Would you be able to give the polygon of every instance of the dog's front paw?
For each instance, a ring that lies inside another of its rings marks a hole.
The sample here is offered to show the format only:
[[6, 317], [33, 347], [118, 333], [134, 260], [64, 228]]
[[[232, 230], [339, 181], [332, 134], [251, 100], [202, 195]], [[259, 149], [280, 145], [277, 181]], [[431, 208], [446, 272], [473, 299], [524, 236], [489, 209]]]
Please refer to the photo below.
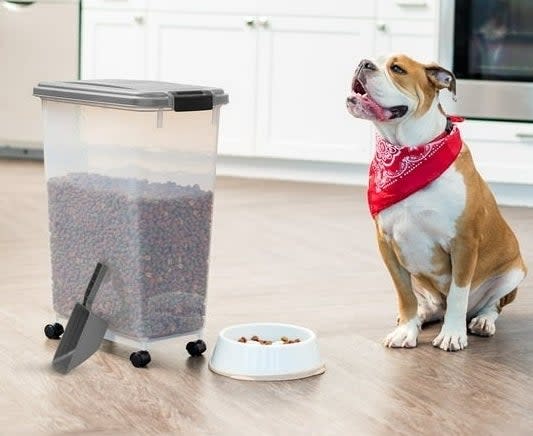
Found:
[[417, 343], [417, 338], [419, 333], [420, 325], [419, 319], [415, 318], [399, 326], [385, 338], [384, 343], [385, 347], [396, 348], [411, 348], [416, 347]]
[[452, 328], [443, 326], [439, 335], [432, 342], [433, 346], [438, 347], [446, 351], [457, 351], [462, 350], [467, 347], [468, 343], [466, 329], [466, 324], [465, 327], [459, 328]]
[[494, 336], [496, 329], [494, 319], [489, 316], [480, 315], [472, 319], [468, 327], [469, 331], [474, 334], [480, 336]]

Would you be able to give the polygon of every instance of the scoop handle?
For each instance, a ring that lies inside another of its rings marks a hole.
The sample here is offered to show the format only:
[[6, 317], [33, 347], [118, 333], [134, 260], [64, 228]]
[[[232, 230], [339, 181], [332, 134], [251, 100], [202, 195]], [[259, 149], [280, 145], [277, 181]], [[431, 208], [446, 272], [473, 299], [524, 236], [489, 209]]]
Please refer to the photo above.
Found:
[[87, 289], [84, 294], [83, 305], [89, 309], [104, 278], [107, 271], [107, 267], [102, 263], [98, 262], [91, 278], [88, 285]]

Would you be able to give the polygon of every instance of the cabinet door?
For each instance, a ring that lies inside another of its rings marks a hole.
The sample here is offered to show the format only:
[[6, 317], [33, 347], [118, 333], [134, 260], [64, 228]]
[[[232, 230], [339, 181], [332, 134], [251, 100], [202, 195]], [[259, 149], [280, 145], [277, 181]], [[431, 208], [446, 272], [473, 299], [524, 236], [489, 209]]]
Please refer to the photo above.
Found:
[[259, 31], [260, 38], [259, 59], [258, 133], [257, 138], [258, 154], [262, 156], [326, 161], [365, 162], [369, 160], [371, 139], [371, 123], [353, 118], [346, 110], [345, 103], [355, 68], [361, 59], [372, 55], [374, 51], [374, 26], [370, 20], [356, 20], [340, 19], [272, 17], [263, 19]]
[[252, 155], [254, 151], [254, 133], [255, 129], [257, 58], [257, 33], [255, 29], [253, 19], [245, 16], [209, 15], [191, 15], [172, 13], [153, 12], [149, 17], [149, 39], [150, 55], [148, 64], [150, 77], [156, 80], [219, 87], [223, 88], [229, 95], [229, 104], [221, 109], [221, 117], [219, 151], [224, 154], [243, 155]]
[[[40, 99], [32, 96], [32, 89], [38, 82], [57, 80], [76, 80], [78, 75], [78, 5], [73, 2], [57, 2], [51, 3], [37, 2], [18, 7], [0, 1], [0, 147], [5, 145], [23, 148], [42, 148], [42, 111]], [[47, 29], [39, 34], [36, 29]], [[53, 23], [53, 30], [48, 28]]]
[[146, 35], [145, 16], [144, 12], [95, 10], [84, 10], [82, 18], [82, 55], [81, 75], [83, 79], [146, 79]]
[[429, 20], [420, 21], [394, 20], [377, 21], [376, 51], [377, 55], [396, 53], [403, 53], [421, 62], [429, 62], [437, 60], [437, 47], [435, 25], [433, 21]]

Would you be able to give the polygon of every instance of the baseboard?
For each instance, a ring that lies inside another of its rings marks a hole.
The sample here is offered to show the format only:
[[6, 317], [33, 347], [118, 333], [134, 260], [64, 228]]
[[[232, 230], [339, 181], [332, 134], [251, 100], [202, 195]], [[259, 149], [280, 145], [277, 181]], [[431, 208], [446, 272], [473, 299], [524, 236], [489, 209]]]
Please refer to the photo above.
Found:
[[[217, 175], [247, 178], [266, 179], [347, 185], [366, 186], [368, 174], [368, 163], [340, 163], [267, 158], [225, 156], [219, 156], [217, 162]], [[505, 183], [494, 181], [488, 181], [499, 205], [533, 207], [533, 185]], [[43, 150], [34, 148], [22, 148], [6, 146], [0, 146], [0, 158], [13, 159], [43, 160]]]
[[0, 158], [7, 159], [18, 159], [33, 160], [42, 161], [44, 158], [42, 149], [32, 148], [15, 147], [7, 146], [0, 146]]
[[509, 206], [516, 206], [533, 207], [533, 185], [523, 184], [516, 184], [496, 182], [488, 182], [497, 200], [498, 204]]
[[[363, 186], [367, 185], [368, 171], [368, 163], [343, 163], [307, 161], [283, 159], [227, 156], [219, 156], [217, 163], [217, 175], [249, 178], [270, 179], [305, 182]], [[495, 181], [488, 181], [499, 205], [533, 207], [533, 185], [506, 183]]]
[[242, 157], [230, 156], [219, 156], [217, 160], [217, 175], [250, 178], [323, 183], [347, 185], [365, 185], [368, 178], [368, 165], [363, 163], [344, 163], [311, 161], [271, 158]]

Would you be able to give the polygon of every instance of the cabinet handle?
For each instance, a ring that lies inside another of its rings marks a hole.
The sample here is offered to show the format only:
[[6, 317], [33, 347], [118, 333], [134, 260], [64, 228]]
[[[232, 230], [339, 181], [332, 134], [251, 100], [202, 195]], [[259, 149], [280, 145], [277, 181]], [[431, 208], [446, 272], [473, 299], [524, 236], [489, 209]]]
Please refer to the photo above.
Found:
[[518, 132], [520, 133], [516, 133], [515, 136], [520, 139], [524, 139], [533, 140], [533, 133], [526, 133]]
[[256, 26], [256, 22], [254, 18], [252, 17], [248, 17], [245, 19], [245, 23], [247, 27], [254, 28]]
[[134, 22], [139, 25], [143, 25], [145, 21], [144, 17], [141, 15], [138, 15], [134, 16]]
[[32, 6], [35, 2], [36, 1], [16, 0], [0, 0], [0, 7], [4, 8], [9, 11], [13, 11], [20, 10], [27, 7]]
[[6, 3], [12, 4], [12, 5], [24, 7], [25, 6], [30, 6], [34, 4], [35, 2], [36, 1], [24, 0], [2, 0]]
[[259, 17], [259, 19], [258, 20], [260, 25], [264, 28], [268, 28], [270, 24], [268, 18], [266, 17]]
[[387, 26], [385, 22], [378, 22], [376, 25], [377, 30], [383, 32], [387, 31]]

